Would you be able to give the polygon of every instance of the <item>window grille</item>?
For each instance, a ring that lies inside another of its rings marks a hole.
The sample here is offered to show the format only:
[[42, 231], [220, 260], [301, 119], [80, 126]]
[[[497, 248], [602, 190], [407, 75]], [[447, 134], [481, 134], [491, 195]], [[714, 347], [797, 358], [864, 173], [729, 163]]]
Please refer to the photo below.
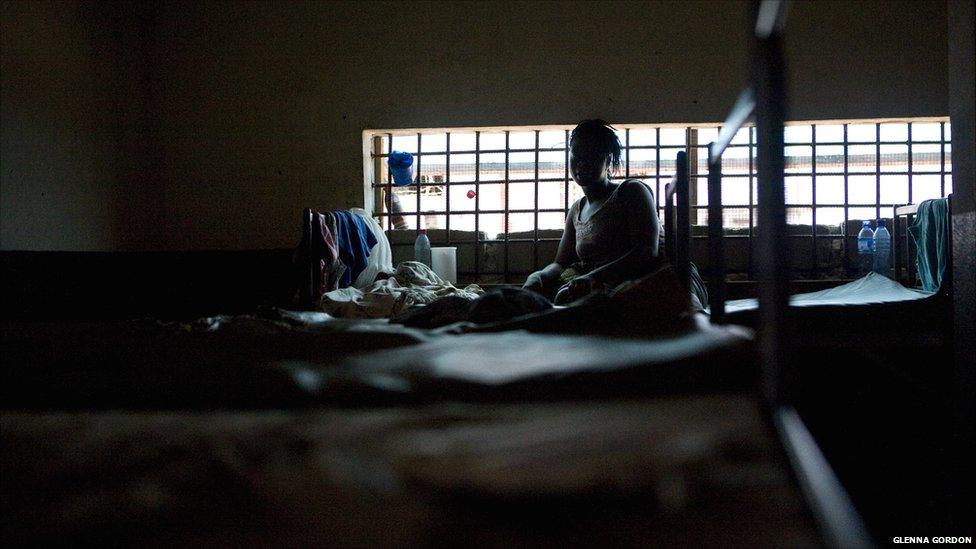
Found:
[[[415, 229], [426, 228], [433, 245], [459, 247], [459, 282], [516, 283], [553, 259], [568, 209], [583, 193], [569, 176], [567, 143], [572, 126], [366, 132], [369, 160], [367, 192], [372, 194], [375, 215], [391, 237], [395, 258], [410, 260]], [[792, 123], [786, 129], [786, 200], [798, 278], [842, 278], [850, 275], [846, 261], [862, 219], [890, 218], [893, 206], [951, 194], [951, 127], [945, 119]], [[624, 149], [616, 182], [632, 177], [646, 182], [657, 200], [674, 174], [676, 151], [686, 148], [697, 152], [689, 156], [694, 180], [691, 203], [695, 207], [692, 258], [707, 269], [704, 227], [707, 223], [707, 144], [716, 137], [720, 124], [677, 126], [615, 126]], [[744, 127], [732, 142], [723, 159], [723, 220], [728, 243], [739, 242], [743, 260], [729, 264], [731, 276], [751, 277], [751, 244], [756, 221], [755, 131]], [[407, 186], [394, 187], [385, 159], [392, 150], [409, 151], [415, 156], [415, 183]], [[663, 220], [663, 204], [658, 200], [659, 215]]]

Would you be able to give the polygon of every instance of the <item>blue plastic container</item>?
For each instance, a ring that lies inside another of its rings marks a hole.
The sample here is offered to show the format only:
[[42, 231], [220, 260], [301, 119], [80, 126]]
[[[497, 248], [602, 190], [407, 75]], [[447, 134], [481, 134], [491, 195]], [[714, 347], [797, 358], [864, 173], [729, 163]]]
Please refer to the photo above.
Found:
[[413, 168], [414, 160], [413, 156], [410, 152], [392, 151], [388, 158], [388, 164], [391, 170], [393, 181], [396, 186], [403, 186], [413, 184], [414, 174]]

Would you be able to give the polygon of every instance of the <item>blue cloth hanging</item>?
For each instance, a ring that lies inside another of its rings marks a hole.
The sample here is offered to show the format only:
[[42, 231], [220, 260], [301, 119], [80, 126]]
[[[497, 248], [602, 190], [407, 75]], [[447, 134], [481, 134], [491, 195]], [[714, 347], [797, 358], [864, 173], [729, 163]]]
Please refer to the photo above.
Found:
[[377, 242], [372, 230], [363, 218], [351, 212], [343, 210], [336, 210], [332, 212], [335, 219], [336, 229], [336, 243], [342, 263], [347, 267], [340, 280], [339, 287], [349, 287], [367, 266], [370, 253], [372, 248]]

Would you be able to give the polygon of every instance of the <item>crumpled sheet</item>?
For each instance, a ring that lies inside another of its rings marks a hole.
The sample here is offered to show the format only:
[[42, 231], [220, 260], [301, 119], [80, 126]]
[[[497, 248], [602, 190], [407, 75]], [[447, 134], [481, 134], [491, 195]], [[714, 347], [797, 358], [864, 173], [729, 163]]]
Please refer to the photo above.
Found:
[[319, 303], [319, 309], [332, 316], [344, 318], [387, 318], [403, 311], [412, 306], [429, 304], [442, 297], [451, 295], [473, 300], [485, 293], [479, 286], [473, 284], [461, 289], [442, 279], [425, 264], [412, 261], [406, 261], [399, 264], [394, 274], [389, 278], [377, 281], [365, 291], [353, 287], [340, 289], [324, 294]]

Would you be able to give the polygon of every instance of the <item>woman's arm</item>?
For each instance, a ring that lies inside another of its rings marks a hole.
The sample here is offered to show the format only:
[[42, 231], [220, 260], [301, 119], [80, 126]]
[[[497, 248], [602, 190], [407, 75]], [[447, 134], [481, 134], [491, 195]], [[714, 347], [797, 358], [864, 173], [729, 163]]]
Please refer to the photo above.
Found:
[[576, 243], [575, 228], [572, 221], [574, 209], [571, 209], [566, 218], [565, 228], [559, 243], [555, 260], [544, 268], [529, 275], [522, 289], [531, 290], [549, 297], [553, 294], [560, 276], [567, 266], [578, 260], [575, 249]]

